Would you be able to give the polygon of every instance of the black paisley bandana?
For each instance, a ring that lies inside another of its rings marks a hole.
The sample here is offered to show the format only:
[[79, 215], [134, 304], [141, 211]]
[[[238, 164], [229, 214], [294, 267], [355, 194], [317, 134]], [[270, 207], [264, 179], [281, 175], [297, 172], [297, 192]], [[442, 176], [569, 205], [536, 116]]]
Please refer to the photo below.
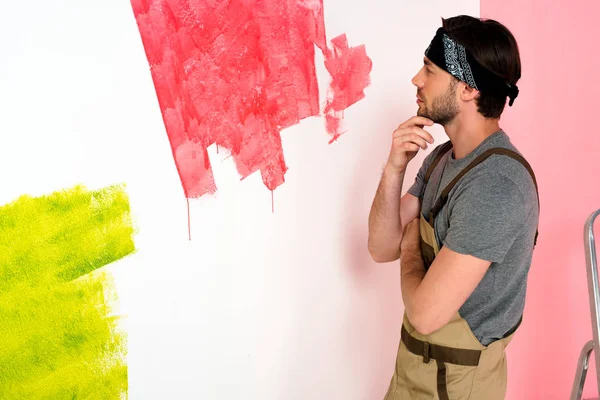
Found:
[[494, 92], [504, 94], [510, 98], [509, 106], [513, 105], [515, 99], [519, 93], [518, 86], [509, 84], [501, 77], [481, 66], [464, 46], [457, 42], [448, 35], [443, 28], [439, 28], [425, 52], [425, 56], [439, 67], [448, 72], [458, 79], [466, 83], [473, 88], [482, 92]]

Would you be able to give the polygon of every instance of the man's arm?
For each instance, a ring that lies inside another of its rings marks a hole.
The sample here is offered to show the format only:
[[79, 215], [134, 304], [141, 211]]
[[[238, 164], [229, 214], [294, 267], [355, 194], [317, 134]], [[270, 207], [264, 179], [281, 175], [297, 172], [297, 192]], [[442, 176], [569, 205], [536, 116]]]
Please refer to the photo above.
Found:
[[401, 287], [403, 300], [408, 318], [417, 331], [423, 334], [429, 334], [446, 325], [475, 289], [492, 263], [469, 255], [464, 255], [453, 251], [443, 246], [426, 274], [421, 254], [419, 240], [419, 219], [415, 219], [407, 226], [404, 238], [402, 242], [401, 275]]
[[396, 172], [386, 167], [375, 196], [369, 217], [369, 238], [368, 245], [371, 256], [377, 262], [388, 262], [396, 260], [400, 257], [400, 244], [402, 240], [403, 230], [407, 223], [418, 216], [420, 209], [420, 202], [418, 198], [408, 193], [400, 198], [404, 176], [404, 172]]
[[418, 198], [410, 194], [406, 194], [401, 199], [402, 186], [407, 165], [415, 156], [420, 149], [426, 150], [429, 143], [433, 143], [433, 137], [423, 129], [425, 125], [429, 126], [433, 125], [433, 121], [419, 116], [415, 116], [399, 126], [393, 133], [391, 151], [374, 199], [369, 216], [369, 229], [368, 248], [373, 259], [377, 262], [390, 262], [398, 259], [400, 255], [400, 245], [405, 224], [417, 216], [420, 209], [420, 203]]
[[424, 334], [432, 333], [446, 324], [465, 302], [477, 287], [492, 263], [501, 263], [515, 241], [522, 231], [526, 218], [526, 202], [518, 186], [510, 179], [502, 175], [482, 172], [464, 178], [463, 186], [450, 205], [450, 223], [441, 249], [426, 274], [420, 252], [419, 221], [415, 220], [408, 225], [404, 233], [401, 248], [401, 259], [402, 295], [408, 318], [418, 331]]

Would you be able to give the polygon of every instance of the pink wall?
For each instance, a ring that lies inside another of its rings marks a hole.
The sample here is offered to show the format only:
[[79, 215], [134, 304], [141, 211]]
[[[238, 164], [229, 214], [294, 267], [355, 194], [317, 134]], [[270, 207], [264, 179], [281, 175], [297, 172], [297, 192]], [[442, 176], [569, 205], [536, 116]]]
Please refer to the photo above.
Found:
[[[523, 68], [522, 79], [519, 84], [521, 92], [513, 107], [505, 111], [502, 125], [533, 166], [538, 179], [542, 204], [541, 209], [540, 235], [531, 271], [523, 327], [509, 348], [509, 386], [507, 399], [568, 399], [580, 348], [592, 337], [588, 300], [583, 241], [583, 225], [589, 214], [600, 207], [600, 129], [597, 124], [600, 113], [600, 58], [597, 52], [596, 29], [599, 23], [600, 3], [593, 1], [562, 1], [532, 0], [481, 0], [481, 16], [498, 20], [511, 30], [519, 43]], [[593, 396], [596, 387], [592, 368], [585, 383], [584, 397]], [[599, 238], [600, 224], [596, 224]]]

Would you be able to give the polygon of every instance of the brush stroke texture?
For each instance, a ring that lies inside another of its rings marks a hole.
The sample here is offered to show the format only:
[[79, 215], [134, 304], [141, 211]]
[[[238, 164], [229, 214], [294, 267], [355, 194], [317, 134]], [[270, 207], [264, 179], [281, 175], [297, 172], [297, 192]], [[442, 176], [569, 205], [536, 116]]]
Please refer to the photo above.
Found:
[[270, 191], [284, 183], [284, 175], [287, 169], [283, 154], [280, 131], [298, 123], [301, 119], [320, 114], [318, 85], [315, 70], [315, 45], [322, 51], [326, 67], [332, 78], [327, 92], [324, 112], [331, 143], [343, 133], [340, 121], [344, 110], [364, 97], [364, 90], [370, 83], [371, 60], [367, 55], [364, 45], [350, 48], [344, 33], [333, 39], [329, 48], [326, 39], [322, 0], [241, 0], [219, 1], [167, 0], [130, 0], [149, 64], [159, 104], [179, 175], [187, 198], [193, 198], [217, 191], [206, 148], [214, 144], [227, 149], [231, 154], [242, 179], [257, 171], [261, 173], [263, 182]]
[[91, 192], [80, 186], [35, 198], [25, 195], [0, 208], [0, 322], [0, 399], [114, 399], [127, 398], [126, 335], [117, 328], [117, 318], [111, 314], [111, 304], [117, 300], [110, 275], [98, 269], [135, 251], [128, 198], [122, 185], [116, 185]]

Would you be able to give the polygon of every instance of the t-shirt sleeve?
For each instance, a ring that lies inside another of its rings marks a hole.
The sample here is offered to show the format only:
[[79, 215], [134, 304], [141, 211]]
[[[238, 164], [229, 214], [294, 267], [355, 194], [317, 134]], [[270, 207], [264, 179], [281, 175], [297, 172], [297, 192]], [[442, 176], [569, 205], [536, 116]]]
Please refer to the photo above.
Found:
[[441, 145], [440, 145], [430, 152], [424, 160], [417, 174], [413, 183], [409, 188], [407, 192], [421, 200], [424, 193], [425, 187], [425, 176], [429, 167], [433, 161], [437, 153], [440, 151]]
[[471, 181], [461, 191], [457, 187], [457, 192], [449, 205], [449, 227], [443, 245], [456, 252], [469, 255], [492, 262], [502, 262], [508, 251], [514, 242], [525, 223], [525, 203], [524, 198], [516, 184], [504, 176], [492, 174], [485, 174]]

